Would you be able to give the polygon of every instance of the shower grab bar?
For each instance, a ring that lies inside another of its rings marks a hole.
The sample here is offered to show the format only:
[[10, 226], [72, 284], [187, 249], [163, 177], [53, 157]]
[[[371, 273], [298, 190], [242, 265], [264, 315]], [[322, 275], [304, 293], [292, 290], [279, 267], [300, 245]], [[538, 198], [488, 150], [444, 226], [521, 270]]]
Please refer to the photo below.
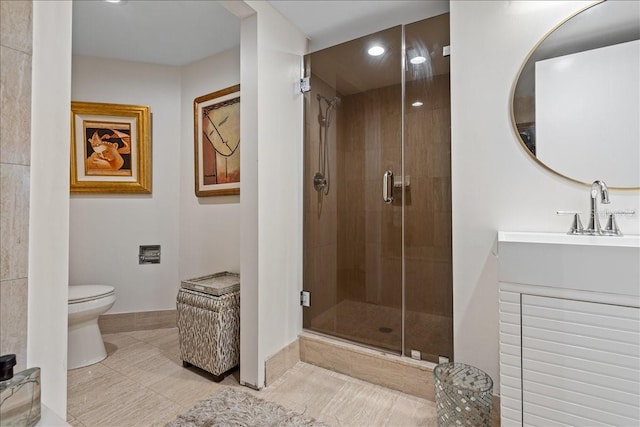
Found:
[[383, 175], [383, 201], [387, 204], [391, 204], [393, 201], [393, 173], [391, 170], [387, 170]]

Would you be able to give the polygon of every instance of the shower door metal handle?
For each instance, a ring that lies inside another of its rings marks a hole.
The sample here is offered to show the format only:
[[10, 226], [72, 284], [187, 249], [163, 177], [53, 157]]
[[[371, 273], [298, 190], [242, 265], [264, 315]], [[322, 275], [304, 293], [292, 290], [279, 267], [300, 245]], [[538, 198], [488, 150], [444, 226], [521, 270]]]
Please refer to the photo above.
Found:
[[393, 173], [391, 170], [387, 170], [383, 175], [383, 190], [382, 194], [383, 200], [386, 204], [391, 204], [393, 201]]

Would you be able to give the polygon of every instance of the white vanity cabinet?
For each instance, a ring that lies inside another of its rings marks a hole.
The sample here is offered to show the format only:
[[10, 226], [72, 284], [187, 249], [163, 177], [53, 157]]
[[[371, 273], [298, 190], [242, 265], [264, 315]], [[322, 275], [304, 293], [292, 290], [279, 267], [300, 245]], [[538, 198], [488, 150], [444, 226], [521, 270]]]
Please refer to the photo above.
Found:
[[503, 426], [640, 426], [640, 240], [637, 236], [609, 237], [570, 236], [548, 233], [501, 233], [498, 239], [499, 270], [501, 418]]

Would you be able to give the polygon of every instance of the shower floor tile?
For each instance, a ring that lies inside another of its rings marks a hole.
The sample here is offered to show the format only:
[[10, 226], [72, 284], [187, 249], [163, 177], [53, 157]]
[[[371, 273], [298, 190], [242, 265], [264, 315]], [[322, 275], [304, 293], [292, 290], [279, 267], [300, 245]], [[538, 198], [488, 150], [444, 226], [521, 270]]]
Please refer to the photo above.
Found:
[[[400, 353], [402, 336], [401, 313], [400, 308], [357, 301], [346, 299], [312, 319], [310, 329], [319, 332], [358, 342], [364, 344]], [[415, 312], [407, 310], [407, 327], [406, 336], [415, 342], [417, 348], [437, 348], [441, 351], [431, 356], [433, 362], [437, 362], [439, 354], [450, 354], [452, 347], [452, 318], [432, 314]]]

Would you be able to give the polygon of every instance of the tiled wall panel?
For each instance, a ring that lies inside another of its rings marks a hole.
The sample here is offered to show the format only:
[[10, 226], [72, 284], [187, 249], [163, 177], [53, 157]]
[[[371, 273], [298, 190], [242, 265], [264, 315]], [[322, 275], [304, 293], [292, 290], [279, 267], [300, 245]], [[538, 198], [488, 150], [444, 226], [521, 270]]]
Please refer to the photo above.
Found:
[[0, 134], [0, 271], [0, 354], [15, 353], [17, 358], [16, 372], [26, 367], [27, 328], [28, 254], [28, 239], [30, 154], [32, 33], [32, 1], [1, 1], [0, 9], [0, 120], [2, 124]]

